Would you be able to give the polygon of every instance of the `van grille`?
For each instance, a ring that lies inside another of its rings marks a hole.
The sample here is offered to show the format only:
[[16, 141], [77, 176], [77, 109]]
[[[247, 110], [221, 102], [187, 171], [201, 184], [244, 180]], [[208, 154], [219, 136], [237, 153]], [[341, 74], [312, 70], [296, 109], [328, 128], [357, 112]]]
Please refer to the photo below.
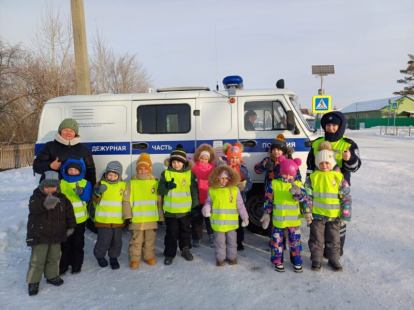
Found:
[[93, 119], [94, 117], [94, 109], [92, 108], [73, 108], [72, 111], [72, 118], [76, 119], [77, 120], [86, 120]]

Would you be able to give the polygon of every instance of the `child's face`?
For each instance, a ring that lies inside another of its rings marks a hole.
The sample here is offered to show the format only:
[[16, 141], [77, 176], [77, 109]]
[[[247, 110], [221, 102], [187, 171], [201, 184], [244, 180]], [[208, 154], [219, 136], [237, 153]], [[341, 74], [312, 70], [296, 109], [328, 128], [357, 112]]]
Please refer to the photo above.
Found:
[[56, 192], [57, 191], [57, 187], [44, 187], [43, 190], [45, 194], [52, 194]]
[[294, 176], [287, 174], [282, 174], [282, 176], [281, 174], [282, 178], [287, 179], [285, 180], [290, 180], [294, 179]]
[[319, 165], [319, 167], [320, 171], [324, 172], [331, 171], [332, 169], [332, 165], [328, 162], [321, 162]]
[[220, 182], [222, 186], [226, 186], [229, 181], [230, 180], [226, 177], [221, 177], [220, 180]]
[[148, 169], [145, 167], [140, 167], [138, 170], [138, 175], [145, 175], [149, 173]]
[[277, 148], [273, 148], [271, 151], [271, 153], [272, 157], [276, 158], [282, 155], [283, 155], [283, 151]]
[[234, 156], [230, 158], [230, 164], [233, 166], [235, 166], [239, 164], [240, 162], [240, 160], [238, 156]]
[[79, 169], [78, 171], [76, 168], [69, 168], [68, 171], [68, 175], [75, 176], [80, 175]]
[[203, 155], [199, 157], [199, 161], [202, 163], [208, 163], [209, 159], [206, 155]]
[[172, 166], [175, 170], [179, 171], [177, 170], [182, 170], [182, 169], [184, 165], [182, 162], [175, 160], [172, 161]]
[[113, 172], [108, 172], [106, 176], [107, 178], [107, 180], [112, 181], [114, 181], [118, 180], [118, 176], [119, 177], [117, 173]]

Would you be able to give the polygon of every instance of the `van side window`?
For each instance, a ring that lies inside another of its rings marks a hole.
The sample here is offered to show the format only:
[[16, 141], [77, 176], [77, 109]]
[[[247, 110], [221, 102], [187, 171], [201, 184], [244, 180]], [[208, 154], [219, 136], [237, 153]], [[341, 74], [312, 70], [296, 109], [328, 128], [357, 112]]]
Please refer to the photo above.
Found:
[[172, 105], [143, 105], [138, 107], [137, 112], [137, 132], [143, 134], [154, 134], [177, 133], [185, 133], [189, 132], [191, 128], [190, 121], [190, 106], [186, 104], [176, 104]]
[[283, 130], [287, 129], [286, 119], [286, 112], [281, 102], [279, 101], [253, 101], [251, 102], [246, 102], [244, 106], [244, 127], [246, 131], [262, 131], [279, 130]]

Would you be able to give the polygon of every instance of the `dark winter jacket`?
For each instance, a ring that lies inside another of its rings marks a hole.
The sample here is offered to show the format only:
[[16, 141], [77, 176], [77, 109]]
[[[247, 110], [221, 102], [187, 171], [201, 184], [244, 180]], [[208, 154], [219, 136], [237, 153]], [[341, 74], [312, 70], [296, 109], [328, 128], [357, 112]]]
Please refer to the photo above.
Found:
[[[47, 142], [44, 147], [40, 150], [35, 159], [33, 165], [34, 172], [40, 174], [45, 172], [51, 170], [50, 165], [57, 157], [62, 164], [62, 165], [70, 158], [81, 158], [85, 161], [86, 170], [85, 179], [92, 184], [96, 184], [96, 173], [94, 161], [91, 153], [87, 147], [84, 144], [80, 143], [80, 137], [78, 136], [69, 141], [62, 138], [59, 133], [56, 133], [54, 141]], [[61, 172], [58, 171], [61, 179], [62, 177]]]
[[26, 241], [28, 246], [32, 246], [40, 244], [54, 244], [64, 242], [67, 240], [67, 229], [75, 228], [76, 224], [76, 220], [71, 202], [61, 193], [52, 194], [60, 199], [60, 200], [54, 209], [48, 210], [44, 208], [43, 203], [47, 195], [43, 193], [37, 188], [34, 191], [29, 201], [29, 213], [27, 227], [27, 239]]
[[[346, 127], [346, 118], [342, 113], [337, 111], [333, 111], [324, 115], [321, 122], [321, 126], [325, 131], [326, 121], [330, 115], [333, 114], [340, 118], [342, 122], [336, 133], [329, 133], [325, 132], [325, 137], [317, 138], [320, 139], [324, 138], [325, 141], [334, 142], [338, 141], [342, 139], [351, 145], [349, 149], [351, 154], [351, 158], [347, 161], [343, 161], [342, 164], [341, 171], [345, 179], [349, 185], [351, 185], [350, 178], [351, 178], [350, 173], [355, 172], [359, 169], [361, 165], [361, 161], [357, 144], [352, 140], [344, 136], [345, 131]], [[313, 146], [308, 154], [307, 161], [307, 177], [317, 168], [315, 164], [315, 158]]]
[[[201, 208], [199, 204], [199, 196], [197, 179], [195, 173], [191, 171], [191, 184], [190, 189], [192, 201], [192, 211], [200, 212]], [[163, 171], [161, 175], [158, 187], [158, 194], [163, 196], [168, 195], [169, 190], [166, 186], [165, 171]], [[192, 167], [189, 167], [188, 163], [184, 166], [182, 170], [178, 171], [172, 168], [168, 159], [164, 162], [168, 166], [167, 170], [174, 172], [185, 172], [191, 170]], [[167, 217], [179, 218], [190, 215], [190, 213], [174, 213], [164, 212], [164, 216]]]

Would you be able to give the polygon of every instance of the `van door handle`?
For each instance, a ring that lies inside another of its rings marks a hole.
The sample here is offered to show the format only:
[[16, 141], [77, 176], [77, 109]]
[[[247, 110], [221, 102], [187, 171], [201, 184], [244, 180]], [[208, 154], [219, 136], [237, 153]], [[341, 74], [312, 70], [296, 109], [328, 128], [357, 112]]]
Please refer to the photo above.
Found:
[[132, 149], [135, 150], [145, 150], [149, 147], [148, 143], [142, 142], [138, 143], [133, 143], [132, 145]]
[[245, 141], [240, 141], [244, 147], [251, 148], [253, 148], [257, 146], [257, 141], [253, 140], [243, 140]]

